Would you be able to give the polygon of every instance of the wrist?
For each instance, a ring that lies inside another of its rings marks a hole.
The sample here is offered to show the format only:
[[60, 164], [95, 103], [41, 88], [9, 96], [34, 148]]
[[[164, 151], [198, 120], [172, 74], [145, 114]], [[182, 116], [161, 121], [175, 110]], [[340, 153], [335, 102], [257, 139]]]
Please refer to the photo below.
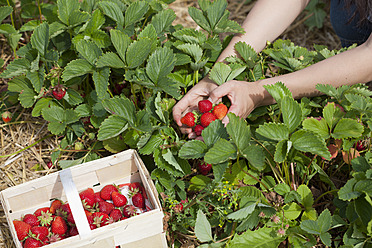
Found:
[[255, 105], [255, 109], [257, 107], [270, 105], [275, 103], [275, 101], [269, 93], [263, 86], [267, 84], [262, 81], [261, 79], [260, 81], [252, 82], [247, 82], [248, 84], [252, 84], [255, 90], [254, 91], [253, 98], [252, 96]]

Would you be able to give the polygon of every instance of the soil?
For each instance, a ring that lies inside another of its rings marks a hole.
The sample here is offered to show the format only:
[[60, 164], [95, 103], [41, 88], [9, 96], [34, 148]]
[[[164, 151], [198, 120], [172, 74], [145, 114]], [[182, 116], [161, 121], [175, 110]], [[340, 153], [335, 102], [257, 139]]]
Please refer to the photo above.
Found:
[[[0, 190], [2, 190], [48, 174], [57, 170], [53, 168], [49, 169], [46, 164], [50, 161], [51, 151], [58, 147], [58, 139], [54, 136], [41, 140], [50, 134], [47, 128], [47, 123], [41, 118], [32, 118], [30, 109], [24, 109], [19, 105], [12, 106], [8, 106], [8, 110], [13, 113], [18, 113], [13, 116], [14, 121], [11, 125], [0, 123]], [[333, 30], [328, 17], [326, 17], [322, 28], [310, 30], [304, 23], [308, 17], [308, 13], [302, 13], [294, 22], [279, 38], [284, 39], [289, 39], [296, 45], [312, 49], [314, 44], [326, 45], [330, 49], [338, 49], [341, 47], [338, 39]], [[196, 23], [188, 16], [188, 7], [193, 6], [197, 6], [197, 1], [193, 0], [177, 0], [169, 6], [176, 12], [177, 18], [174, 24], [181, 24], [187, 27], [192, 27], [196, 28]], [[256, 1], [244, 0], [228, 0], [228, 9], [230, 12], [230, 19], [234, 20], [241, 24], [253, 6]], [[1, 232], [0, 241], [0, 247], [6, 247], [11, 248], [15, 247], [12, 240], [5, 215], [1, 205], [0, 206], [0, 228]], [[0, 35], [0, 58], [5, 61], [4, 68], [8, 62], [13, 59], [12, 52], [7, 43], [6, 39]], [[0, 79], [0, 92], [6, 90], [6, 80]], [[329, 6], [327, 5], [324, 10], [328, 11]], [[66, 158], [72, 154], [67, 154]], [[37, 166], [38, 170], [34, 171]]]

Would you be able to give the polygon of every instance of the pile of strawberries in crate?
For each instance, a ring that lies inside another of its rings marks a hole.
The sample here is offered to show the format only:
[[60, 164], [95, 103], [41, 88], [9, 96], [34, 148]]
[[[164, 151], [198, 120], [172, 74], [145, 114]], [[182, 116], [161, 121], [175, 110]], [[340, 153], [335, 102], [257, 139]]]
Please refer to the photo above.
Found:
[[217, 104], [213, 105], [211, 101], [206, 99], [198, 102], [198, 108], [199, 112], [195, 111], [189, 112], [181, 118], [181, 123], [187, 126], [192, 128], [197, 136], [200, 136], [205, 127], [206, 127], [212, 122], [217, 119], [221, 120], [227, 115], [228, 109], [226, 105], [222, 103]]
[[[151, 208], [146, 200], [147, 196], [144, 188], [141, 183], [136, 182], [119, 185], [109, 184], [104, 186], [100, 191], [96, 192], [90, 187], [79, 193], [89, 225], [91, 230], [132, 217], [146, 211], [151, 210]], [[63, 202], [58, 199], [54, 199], [51, 203], [49, 207], [42, 207], [31, 213], [22, 216], [20, 220], [14, 220], [13, 222], [18, 238], [22, 243], [24, 248], [39, 247], [73, 236], [78, 235], [78, 231], [68, 202]]]

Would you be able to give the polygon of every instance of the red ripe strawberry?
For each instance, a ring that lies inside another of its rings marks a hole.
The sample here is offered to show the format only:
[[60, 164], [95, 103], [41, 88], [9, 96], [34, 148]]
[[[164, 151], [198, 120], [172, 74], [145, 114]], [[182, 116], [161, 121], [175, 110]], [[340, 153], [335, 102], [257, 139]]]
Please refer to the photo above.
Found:
[[56, 215], [59, 216], [60, 216], [66, 219], [67, 217], [71, 212], [71, 211], [70, 207], [68, 203], [64, 203], [60, 208], [56, 210]]
[[73, 225], [75, 224], [75, 221], [73, 216], [72, 213], [69, 213], [67, 216], [66, 221], [67, 219], [68, 224]]
[[28, 237], [24, 243], [23, 247], [26, 248], [31, 248], [42, 247], [44, 244], [40, 241], [34, 238], [30, 238], [32, 237], [29, 238]]
[[45, 242], [46, 241], [49, 234], [49, 231], [47, 227], [43, 226], [34, 226], [29, 230], [31, 230], [32, 236], [32, 237], [42, 241], [43, 242]]
[[50, 160], [47, 164], [47, 166], [49, 169], [53, 167], [53, 162], [51, 161]]
[[357, 147], [355, 147], [357, 151], [362, 151], [366, 149], [366, 144], [365, 144], [366, 142], [362, 140], [358, 140], [360, 141], [357, 141], [356, 146]]
[[36, 226], [40, 225], [40, 221], [39, 221], [38, 217], [33, 214], [26, 214], [23, 218], [22, 220], [32, 226]]
[[66, 221], [60, 216], [56, 216], [54, 220], [51, 225], [51, 231], [56, 234], [63, 235], [67, 232], [68, 228]]
[[6, 123], [10, 122], [12, 118], [12, 114], [8, 111], [6, 111], [2, 113], [2, 120]]
[[92, 223], [94, 222], [93, 217], [93, 213], [87, 210], [85, 210], [85, 212], [89, 225], [91, 230], [95, 229], [97, 227]]
[[210, 112], [206, 112], [208, 113], [204, 113], [201, 117], [200, 121], [202, 126], [205, 127], [209, 126], [209, 124], [215, 120], [216, 120], [216, 119], [215, 115]]
[[69, 237], [78, 235], [79, 234], [78, 230], [76, 226], [74, 226], [70, 228], [68, 232], [68, 235]]
[[110, 213], [115, 207], [112, 203], [104, 201], [102, 201], [98, 203], [99, 205], [99, 212], [105, 213], [105, 214], [109, 215]]
[[58, 100], [60, 100], [65, 96], [66, 92], [66, 90], [63, 85], [58, 84], [58, 85], [54, 87], [52, 93], [54, 97]]
[[194, 127], [196, 125], [197, 119], [196, 115], [192, 112], [188, 112], [186, 115], [181, 118], [181, 123], [187, 125], [189, 127]]
[[142, 194], [145, 199], [147, 199], [146, 191], [145, 190], [143, 186], [140, 182], [133, 182], [129, 184], [129, 189], [132, 193], [135, 189], [138, 189], [138, 192]]
[[96, 212], [94, 213], [93, 214], [93, 224], [98, 228], [104, 226], [108, 224], [109, 216], [107, 214], [100, 212]]
[[119, 209], [115, 209], [111, 211], [110, 216], [110, 221], [112, 222], [116, 222], [120, 220], [123, 216], [121, 210]]
[[96, 203], [101, 201], [105, 201], [101, 198], [100, 193], [101, 192], [95, 192], [95, 201]]
[[200, 136], [202, 132], [204, 129], [204, 127], [203, 126], [198, 124], [198, 125], [195, 126], [194, 131], [197, 136]]
[[111, 185], [106, 185], [101, 189], [100, 194], [101, 198], [105, 200], [111, 200], [112, 198], [111, 196], [112, 192], [117, 191], [118, 193], [118, 189], [115, 185], [109, 184]]
[[228, 110], [227, 106], [222, 103], [221, 103], [217, 105], [213, 108], [213, 109], [212, 113], [217, 117], [215, 118], [222, 120], [226, 115], [228, 111]]
[[53, 233], [52, 232], [49, 236], [49, 243], [52, 243], [57, 242], [65, 238], [61, 235]]
[[112, 194], [112, 200], [115, 207], [120, 207], [124, 206], [127, 202], [127, 200], [126, 196], [118, 192], [114, 191]]
[[45, 208], [40, 208], [35, 211], [34, 214], [39, 219], [41, 227], [42, 226], [50, 226], [50, 225], [53, 220], [53, 216], [51, 212], [50, 211], [50, 207], [43, 207]]
[[24, 239], [28, 236], [28, 233], [32, 226], [22, 221], [17, 220], [13, 220], [13, 224], [15, 228], [15, 230], [17, 234], [18, 240], [22, 241]]
[[57, 209], [59, 209], [62, 205], [63, 204], [61, 200], [57, 199], [55, 199], [51, 204], [49, 211], [53, 214], [55, 214]]
[[208, 164], [204, 162], [203, 163], [199, 163], [198, 166], [198, 168], [200, 172], [202, 175], [206, 175], [211, 171], [212, 167], [212, 165], [210, 164]]
[[144, 198], [142, 194], [138, 192], [138, 193], [133, 194], [132, 199], [131, 197], [133, 205], [136, 207], [143, 209], [145, 208], [145, 202]]
[[95, 199], [95, 194], [92, 188], [89, 188], [79, 193], [79, 195], [82, 201], [83, 205], [85, 209], [89, 209], [93, 207], [96, 202]]
[[211, 110], [213, 106], [212, 102], [210, 102], [210, 101], [206, 99], [207, 100], [202, 100], [198, 102], [198, 108], [201, 113], [205, 113], [210, 111]]
[[44, 208], [40, 208], [36, 210], [35, 209], [34, 215], [38, 217], [42, 215], [42, 213], [50, 212], [50, 207], [42, 207]]
[[137, 211], [135, 206], [131, 205], [126, 205], [125, 207], [124, 205], [123, 211], [123, 215], [127, 218], [129, 218], [133, 216], [137, 215]]

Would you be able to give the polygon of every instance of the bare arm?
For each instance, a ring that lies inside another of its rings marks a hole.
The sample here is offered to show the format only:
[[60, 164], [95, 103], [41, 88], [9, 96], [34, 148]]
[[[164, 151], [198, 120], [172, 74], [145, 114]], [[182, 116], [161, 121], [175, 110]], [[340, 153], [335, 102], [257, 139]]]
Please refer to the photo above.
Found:
[[286, 85], [292, 93], [295, 98], [316, 96], [322, 94], [314, 88], [319, 84], [328, 84], [337, 87], [343, 85], [350, 85], [372, 81], [372, 33], [368, 40], [363, 44], [357, 47], [319, 62], [301, 70], [291, 73], [255, 82], [247, 82], [234, 80], [227, 82], [214, 90], [210, 95], [211, 100], [214, 102], [225, 95], [228, 96], [232, 104], [229, 111], [245, 119], [253, 109], [259, 106], [273, 104], [274, 100], [271, 96], [262, 86], [276, 83], [280, 81]]
[[246, 33], [234, 36], [231, 41], [218, 58], [218, 62], [222, 61], [227, 57], [236, 55], [234, 48], [235, 43], [242, 41], [250, 45], [256, 52], [260, 52], [266, 45], [267, 41], [271, 42], [284, 32], [285, 30], [296, 18], [304, 9], [306, 7], [310, 0], [259, 0], [254, 6], [243, 23], [242, 26]]

